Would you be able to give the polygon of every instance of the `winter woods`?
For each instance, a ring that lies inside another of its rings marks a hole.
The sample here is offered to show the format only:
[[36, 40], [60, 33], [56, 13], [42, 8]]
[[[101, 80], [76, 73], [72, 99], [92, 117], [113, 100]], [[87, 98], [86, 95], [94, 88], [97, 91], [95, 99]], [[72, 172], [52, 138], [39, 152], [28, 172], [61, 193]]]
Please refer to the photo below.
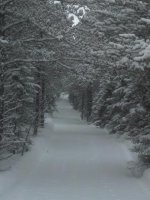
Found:
[[[150, 115], [149, 91], [150, 81], [149, 79], [150, 75], [149, 65], [150, 55], [150, 13], [149, 11], [150, 5], [149, 1], [144, 0], [140, 1], [136, 0], [113, 0], [71, 1], [67, 0], [62, 1], [18, 0], [1, 0], [0, 3], [0, 154], [2, 158], [6, 158], [10, 156], [14, 153], [22, 151], [28, 141], [28, 134], [37, 135], [38, 127], [44, 127], [44, 112], [53, 112], [55, 108], [55, 102], [63, 86], [69, 93], [70, 102], [73, 104], [74, 108], [81, 112], [81, 118], [93, 123], [101, 127], [107, 127], [113, 134], [123, 135], [132, 140], [135, 145], [133, 150], [139, 153], [139, 159], [146, 163], [150, 163], [150, 127], [149, 123]], [[75, 16], [77, 21], [73, 21]]]

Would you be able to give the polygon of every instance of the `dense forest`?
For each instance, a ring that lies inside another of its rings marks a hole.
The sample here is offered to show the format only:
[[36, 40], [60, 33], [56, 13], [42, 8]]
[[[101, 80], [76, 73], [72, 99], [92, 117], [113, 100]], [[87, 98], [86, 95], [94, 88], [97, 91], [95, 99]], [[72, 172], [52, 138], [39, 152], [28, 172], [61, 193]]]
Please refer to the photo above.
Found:
[[[59, 96], [62, 91], [69, 93], [69, 99], [74, 108], [81, 113], [81, 118], [102, 128], [106, 127], [112, 134], [123, 135], [134, 143], [134, 147], [132, 150], [138, 153], [140, 161], [146, 164], [150, 164], [150, 90], [149, 92], [150, 83], [150, 2], [146, 0], [90, 0], [86, 1], [74, 0], [63, 0], [59, 1], [45, 0], [0, 0], [0, 159], [6, 159], [17, 153], [23, 154], [31, 143], [30, 138], [37, 135], [39, 127], [44, 127], [44, 114], [48, 113], [52, 114], [56, 108], [56, 102]], [[75, 26], [75, 19], [79, 22]]]

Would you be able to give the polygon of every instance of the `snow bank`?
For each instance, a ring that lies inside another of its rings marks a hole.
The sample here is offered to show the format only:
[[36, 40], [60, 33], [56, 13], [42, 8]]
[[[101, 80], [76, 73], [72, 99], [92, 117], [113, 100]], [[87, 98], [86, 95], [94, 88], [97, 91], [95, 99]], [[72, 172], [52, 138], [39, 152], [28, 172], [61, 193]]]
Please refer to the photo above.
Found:
[[[145, 166], [138, 162], [138, 154], [134, 152], [131, 151], [131, 150], [133, 147], [133, 143], [129, 140], [126, 139], [126, 136], [110, 135], [111, 136], [116, 140], [119, 142], [120, 146], [124, 153], [126, 161], [126, 166], [129, 171], [129, 174], [132, 176], [137, 178], [141, 178], [143, 175], [144, 169], [145, 171]], [[109, 130], [105, 129], [106, 134], [109, 134]], [[150, 183], [150, 178], [149, 181]]]
[[[36, 168], [36, 163], [39, 163], [40, 159], [42, 159], [43, 155], [45, 155], [45, 141], [47, 141], [47, 137], [49, 137], [49, 135], [43, 135], [43, 130], [42, 128], [39, 132], [38, 136], [33, 140], [33, 145], [30, 152], [26, 153], [23, 157], [19, 154], [16, 155], [7, 160], [1, 161], [0, 162], [0, 197], [2, 193], [3, 194], [7, 194], [7, 192], [17, 185], [19, 185], [19, 182], [23, 181], [25, 178], [25, 177], [30, 175]], [[46, 114], [45, 125], [45, 131], [46, 129], [48, 133], [51, 133], [52, 132], [54, 128], [54, 124], [51, 117], [50, 118], [49, 114]]]
[[141, 178], [147, 182], [148, 180], [150, 186], [150, 169], [148, 169], [146, 170], [145, 171], [143, 175], [143, 178]]

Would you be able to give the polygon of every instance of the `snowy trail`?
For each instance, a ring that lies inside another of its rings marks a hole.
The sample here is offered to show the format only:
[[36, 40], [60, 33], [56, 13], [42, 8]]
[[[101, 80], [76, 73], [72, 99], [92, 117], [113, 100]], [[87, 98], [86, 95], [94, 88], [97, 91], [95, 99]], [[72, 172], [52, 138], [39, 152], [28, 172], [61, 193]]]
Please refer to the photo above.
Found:
[[31, 152], [27, 153], [11, 170], [0, 175], [0, 200], [64, 200], [142, 200], [150, 200], [150, 195], [146, 186], [142, 181], [131, 176], [126, 167], [127, 156], [120, 143], [108, 135], [102, 130], [92, 126], [90, 126], [81, 121], [78, 113], [72, 109], [66, 100], [60, 100], [58, 107], [59, 112], [55, 113], [54, 120], [54, 126], [52, 131], [52, 123], [49, 119], [47, 122], [46, 127], [36, 140]]

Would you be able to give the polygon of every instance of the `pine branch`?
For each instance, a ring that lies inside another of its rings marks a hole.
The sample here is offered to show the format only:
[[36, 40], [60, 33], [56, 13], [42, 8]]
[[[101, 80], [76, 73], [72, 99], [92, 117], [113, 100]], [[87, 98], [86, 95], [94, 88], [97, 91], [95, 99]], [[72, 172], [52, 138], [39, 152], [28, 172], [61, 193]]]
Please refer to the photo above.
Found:
[[26, 59], [14, 59], [14, 60], [3, 63], [1, 64], [4, 66], [5, 66], [16, 63], [41, 63], [44, 62], [42, 63], [47, 62], [54, 62], [58, 60], [59, 59], [47, 60], [40, 60]]
[[66, 68], [64, 69], [69, 69], [70, 71], [71, 68], [65, 64], [62, 63], [58, 61], [56, 63], [64, 67]]
[[[19, 42], [44, 42], [51, 41], [58, 40], [58, 38], [43, 38], [39, 39], [32, 38], [24, 40], [19, 40]], [[17, 42], [18, 42], [18, 41], [17, 40]]]
[[7, 0], [7, 1], [0, 3], [0, 7], [4, 7], [4, 8], [10, 3], [14, 1], [15, 0]]
[[54, 39], [60, 40], [61, 38], [58, 37], [60, 36], [55, 36], [49, 32], [44, 28], [38, 25], [37, 23], [30, 19], [28, 19], [30, 22], [42, 32], [49, 36], [50, 36]]
[[18, 21], [11, 24], [7, 25], [2, 28], [2, 31], [3, 33], [6, 32], [6, 31], [14, 26], [15, 26], [27, 21], [28, 20], [20, 20], [22, 21]]

